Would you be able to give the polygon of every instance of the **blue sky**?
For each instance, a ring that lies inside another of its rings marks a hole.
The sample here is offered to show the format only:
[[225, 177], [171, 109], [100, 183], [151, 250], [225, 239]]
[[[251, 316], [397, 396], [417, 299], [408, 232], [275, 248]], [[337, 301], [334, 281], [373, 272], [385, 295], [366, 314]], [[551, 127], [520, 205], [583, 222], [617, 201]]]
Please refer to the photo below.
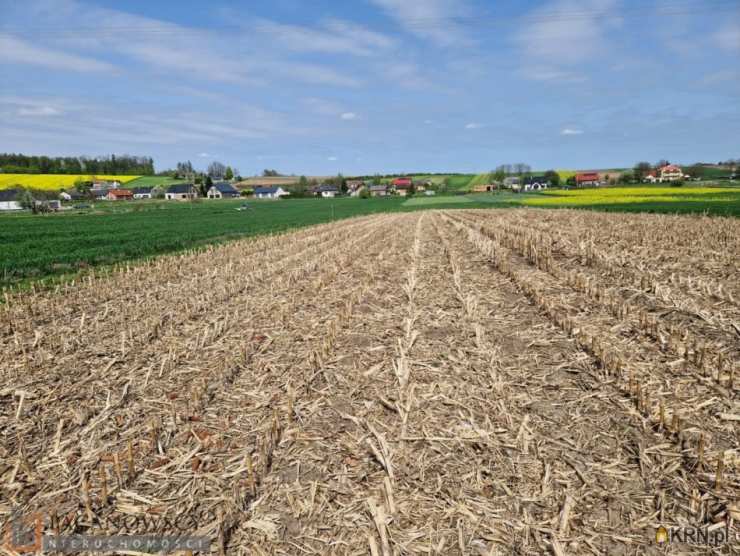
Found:
[[186, 159], [203, 168], [214, 159], [235, 166], [246, 176], [266, 168], [312, 175], [415, 171], [487, 171], [502, 163], [526, 162], [538, 169], [615, 167], [664, 158], [682, 163], [740, 157], [740, 2], [733, 0], [547, 0], [542, 2], [454, 0], [278, 0], [185, 2], [171, 1], [0, 0], [0, 122], [0, 151], [58, 155], [122, 153], [153, 156], [159, 170]]

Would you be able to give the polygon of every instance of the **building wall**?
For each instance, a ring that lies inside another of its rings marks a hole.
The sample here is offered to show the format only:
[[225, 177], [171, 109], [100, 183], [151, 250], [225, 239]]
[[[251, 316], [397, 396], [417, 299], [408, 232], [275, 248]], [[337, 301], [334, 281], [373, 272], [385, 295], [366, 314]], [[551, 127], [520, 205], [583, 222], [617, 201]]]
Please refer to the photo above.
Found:
[[22, 210], [22, 208], [18, 202], [16, 201], [0, 201], [0, 210]]

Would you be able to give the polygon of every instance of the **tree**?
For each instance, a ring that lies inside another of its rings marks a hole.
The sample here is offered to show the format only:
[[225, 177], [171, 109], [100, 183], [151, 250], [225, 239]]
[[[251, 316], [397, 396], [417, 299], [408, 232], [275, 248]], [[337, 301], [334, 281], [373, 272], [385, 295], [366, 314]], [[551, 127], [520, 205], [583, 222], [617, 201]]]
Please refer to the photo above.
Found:
[[686, 173], [692, 178], [700, 178], [703, 174], [703, 168], [701, 164], [697, 163], [687, 168]]
[[207, 197], [207, 193], [209, 189], [213, 186], [213, 182], [209, 174], [202, 182], [199, 187], [199, 193], [201, 197]]
[[218, 161], [213, 161], [208, 167], [207, 172], [208, 176], [214, 178], [218, 179], [222, 179], [226, 172], [226, 166], [222, 163]]
[[152, 188], [151, 193], [153, 199], [163, 199], [165, 196], [165, 191], [164, 187], [160, 186], [156, 186]]
[[31, 210], [35, 210], [35, 200], [32, 195], [31, 192], [26, 189], [21, 189], [16, 196], [16, 200], [20, 205], [24, 209]]
[[545, 178], [552, 186], [557, 187], [559, 186], [561, 181], [560, 176], [555, 170], [549, 170], [544, 173]]
[[670, 164], [670, 162], [669, 161], [665, 159], [662, 159], [658, 161], [655, 166], [657, 168], [661, 168], [665, 166]]
[[309, 185], [308, 179], [303, 175], [301, 175], [297, 184], [293, 189], [293, 193], [295, 197], [304, 197], [308, 189]]
[[652, 169], [650, 163], [646, 162], [638, 162], [634, 167], [634, 177], [636, 181], [640, 182], [644, 180], [647, 175]]
[[630, 172], [626, 171], [620, 175], [618, 180], [620, 184], [630, 184], [634, 177], [634, 174]]
[[224, 179], [229, 181], [233, 180], [234, 176], [234, 172], [230, 166], [227, 166], [224, 175]]
[[506, 177], [506, 173], [504, 165], [499, 165], [496, 169], [492, 174], [492, 181], [496, 183], [502, 183]]
[[279, 172], [273, 169], [266, 169], [264, 170], [263, 171], [263, 177], [277, 177], [281, 175]]

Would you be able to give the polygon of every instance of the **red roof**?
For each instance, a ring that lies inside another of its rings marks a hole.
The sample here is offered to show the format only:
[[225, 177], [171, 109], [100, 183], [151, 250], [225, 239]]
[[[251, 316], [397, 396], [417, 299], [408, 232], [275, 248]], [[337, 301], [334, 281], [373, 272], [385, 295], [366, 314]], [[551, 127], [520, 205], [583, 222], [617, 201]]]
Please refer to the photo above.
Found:
[[682, 172], [682, 168], [676, 165], [670, 164], [661, 168], [661, 172]]
[[393, 186], [399, 187], [397, 186], [407, 187], [412, 185], [412, 181], [411, 178], [397, 178], [392, 181]]
[[576, 182], [593, 181], [599, 181], [599, 174], [595, 172], [590, 172], [586, 173], [576, 174]]
[[108, 192], [108, 196], [116, 197], [121, 198], [126, 198], [133, 197], [133, 193], [129, 190], [123, 189], [117, 189], [115, 190], [109, 190]]

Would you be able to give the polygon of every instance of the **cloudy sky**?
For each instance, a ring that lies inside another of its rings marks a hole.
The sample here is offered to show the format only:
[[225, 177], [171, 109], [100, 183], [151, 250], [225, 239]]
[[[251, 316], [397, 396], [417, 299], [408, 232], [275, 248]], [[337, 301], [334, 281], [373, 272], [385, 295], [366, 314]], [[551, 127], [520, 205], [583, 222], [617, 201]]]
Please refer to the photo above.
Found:
[[153, 156], [159, 170], [189, 159], [199, 168], [216, 159], [234, 165], [246, 176], [271, 167], [285, 172], [313, 174], [418, 171], [485, 171], [505, 162], [526, 162], [536, 168], [614, 167], [665, 158], [682, 163], [740, 157], [740, 2], [736, 0], [487, 0], [336, 0], [168, 1], [0, 0], [0, 151], [58, 155], [122, 153]]

